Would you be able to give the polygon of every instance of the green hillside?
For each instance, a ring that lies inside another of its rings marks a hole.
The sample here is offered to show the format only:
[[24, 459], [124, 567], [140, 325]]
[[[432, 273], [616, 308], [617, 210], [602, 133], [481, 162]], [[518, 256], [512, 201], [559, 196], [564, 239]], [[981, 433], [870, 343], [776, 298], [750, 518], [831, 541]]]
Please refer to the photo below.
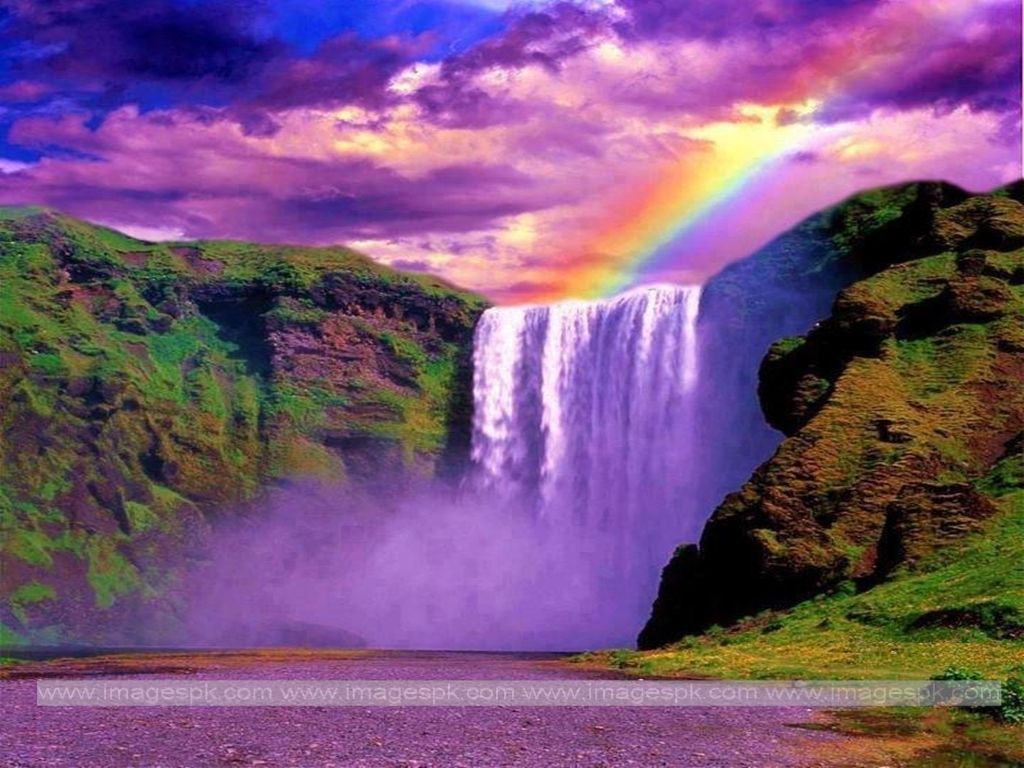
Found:
[[4, 641], [62, 642], [107, 641], [106, 628], [131, 626], [136, 613], [163, 607], [182, 551], [200, 556], [211, 517], [242, 509], [270, 483], [309, 476], [348, 481], [355, 494], [385, 481], [391, 489], [444, 471], [447, 463], [465, 451], [469, 426], [469, 351], [475, 319], [485, 306], [483, 300], [432, 278], [396, 272], [346, 248], [308, 248], [227, 242], [147, 243], [42, 209], [0, 209], [0, 569]]

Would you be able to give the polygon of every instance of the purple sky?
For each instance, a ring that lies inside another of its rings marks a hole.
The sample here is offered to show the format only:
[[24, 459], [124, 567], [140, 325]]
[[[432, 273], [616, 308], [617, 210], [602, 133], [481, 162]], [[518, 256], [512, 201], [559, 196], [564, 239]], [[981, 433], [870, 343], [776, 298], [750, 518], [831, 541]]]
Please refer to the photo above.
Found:
[[577, 293], [637, 260], [664, 228], [722, 199], [724, 188], [744, 183], [769, 158], [773, 169], [756, 213], [740, 204], [717, 211], [727, 223], [715, 245], [680, 243], [661, 278], [697, 279], [801, 217], [859, 188], [914, 178], [943, 178], [977, 190], [1020, 176], [1021, 10], [1018, 0], [675, 0], [631, 0], [511, 4], [500, 1], [343, 3], [319, 0], [0, 0], [0, 203], [44, 204], [148, 238], [223, 237], [310, 243], [349, 243], [390, 264], [436, 272], [501, 299]]

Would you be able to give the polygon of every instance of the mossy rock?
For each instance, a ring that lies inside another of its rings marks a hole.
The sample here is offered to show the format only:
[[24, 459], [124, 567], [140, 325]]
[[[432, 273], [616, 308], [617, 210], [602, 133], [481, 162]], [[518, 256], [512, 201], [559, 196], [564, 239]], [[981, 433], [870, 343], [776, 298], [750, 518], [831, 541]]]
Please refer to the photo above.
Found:
[[[1024, 394], [1024, 204], [1000, 194], [972, 196], [942, 186], [888, 190], [849, 202], [833, 215], [842, 251], [862, 268], [862, 277], [837, 293], [831, 314], [802, 338], [785, 338], [771, 347], [760, 368], [759, 392], [766, 419], [789, 436], [739, 491], [728, 495], [708, 521], [697, 549], [687, 551], [684, 570], [666, 576], [641, 643], [648, 648], [765, 610], [790, 607], [852, 581], [867, 590], [904, 578], [994, 526], [1017, 489]], [[1024, 543], [1017, 541], [1017, 556], [1024, 560]]]
[[[210, 520], [254, 505], [265, 488], [281, 480], [311, 476], [349, 483], [353, 494], [370, 492], [348, 468], [367, 460], [347, 439], [372, 434], [398, 458], [393, 470], [421, 476], [443, 473], [468, 447], [469, 354], [474, 324], [486, 305], [482, 299], [431, 277], [398, 273], [346, 248], [307, 248], [232, 242], [147, 243], [43, 209], [5, 209], [0, 218], [0, 477], [3, 582], [0, 620], [27, 643], [54, 627], [66, 640], [123, 643], [147, 638], [123, 635], [138, 610], [171, 616], [170, 596], [179, 563], [200, 555]], [[28, 604], [24, 589], [35, 583], [53, 585], [57, 597]]]

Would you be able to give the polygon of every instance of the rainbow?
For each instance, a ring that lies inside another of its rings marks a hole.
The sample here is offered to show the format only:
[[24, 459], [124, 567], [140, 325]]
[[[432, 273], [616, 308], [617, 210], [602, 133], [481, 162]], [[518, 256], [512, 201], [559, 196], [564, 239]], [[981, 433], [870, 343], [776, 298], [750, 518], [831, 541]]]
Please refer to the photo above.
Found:
[[725, 155], [708, 162], [698, 157], [696, 163], [677, 164], [660, 172], [656, 180], [633, 205], [624, 207], [594, 239], [593, 248], [599, 247], [621, 257], [611, 259], [591, 272], [592, 281], [587, 290], [590, 298], [612, 295], [642, 282], [644, 273], [662, 272], [681, 256], [700, 250], [717, 232], [710, 223], [728, 210], [746, 208], [745, 200], [757, 196], [762, 184], [779, 181], [775, 175], [783, 171], [784, 161], [797, 151], [808, 151], [811, 144], [809, 140], [794, 141], [787, 138], [766, 146], [762, 141], [735, 141]]
[[[570, 296], [597, 298], [613, 295], [646, 281], [647, 274], [665, 274], [675, 267], [692, 282], [707, 277], [686, 269], [689, 260], [738, 218], [730, 212], [751, 209], [752, 202], [774, 190], [783, 194], [787, 184], [800, 184], [801, 168], [793, 157], [843, 137], [849, 126], [816, 123], [812, 115], [823, 108], [842, 106], [844, 97], [862, 83], [883, 73], [894, 52], [917, 50], [968, 21], [971, 13], [987, 3], [983, 0], [923, 0], [913, 3], [892, 3], [852, 21], [860, 30], [829, 47], [815, 60], [803, 62], [785, 92], [766, 97], [765, 104], [740, 106], [741, 119], [707, 125], [687, 134], [708, 147], [654, 169], [647, 184], [629, 190], [609, 207], [596, 231], [587, 232], [568, 251], [574, 255], [554, 274], [549, 287], [529, 299], [543, 301]], [[797, 119], [780, 122], [775, 118], [783, 108]]]

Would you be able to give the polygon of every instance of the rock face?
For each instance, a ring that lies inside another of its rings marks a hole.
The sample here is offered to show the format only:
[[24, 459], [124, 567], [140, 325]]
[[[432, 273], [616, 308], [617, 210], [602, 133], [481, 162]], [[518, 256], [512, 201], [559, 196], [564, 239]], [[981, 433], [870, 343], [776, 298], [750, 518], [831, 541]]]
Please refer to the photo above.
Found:
[[765, 246], [751, 257], [729, 265], [705, 284], [699, 313], [700, 377], [698, 384], [696, 428], [701, 449], [697, 476], [704, 478], [696, 490], [695, 506], [708, 516], [726, 494], [740, 486], [779, 445], [780, 435], [764, 418], [758, 396], [759, 363], [777, 340], [807, 333], [815, 323], [825, 318], [839, 290], [893, 263], [916, 257], [932, 248], [927, 237], [939, 212], [970, 199], [968, 193], [945, 183], [917, 183], [868, 191], [811, 217]]
[[468, 450], [471, 401], [470, 341], [484, 301], [434, 279], [397, 273], [343, 248], [317, 249], [224, 242], [151, 244], [40, 209], [3, 209], [0, 213], [0, 542], [1, 641], [74, 642], [109, 640], [104, 628], [130, 626], [137, 610], [151, 616], [177, 573], [168, 564], [183, 552], [199, 555], [211, 516], [246, 507], [265, 486], [297, 477], [347, 479], [350, 492], [385, 499], [403, 484], [449, 471]]
[[[858, 197], [827, 213], [825, 225], [839, 259], [831, 274], [849, 276], [849, 284], [835, 298], [830, 316], [804, 336], [776, 341], [760, 366], [758, 391], [767, 421], [787, 437], [738, 492], [727, 495], [706, 525], [698, 546], [681, 547], [666, 568], [652, 617], [638, 639], [642, 648], [656, 647], [717, 624], [727, 624], [765, 609], [784, 608], [854, 579], [863, 589], [914, 565], [924, 556], [983, 528], [997, 508], [985, 493], [986, 479], [1000, 461], [1019, 452], [1024, 420], [1024, 211], [1018, 186], [974, 197], [943, 185], [913, 185]], [[811, 230], [821, 234], [822, 220], [816, 219]]]

